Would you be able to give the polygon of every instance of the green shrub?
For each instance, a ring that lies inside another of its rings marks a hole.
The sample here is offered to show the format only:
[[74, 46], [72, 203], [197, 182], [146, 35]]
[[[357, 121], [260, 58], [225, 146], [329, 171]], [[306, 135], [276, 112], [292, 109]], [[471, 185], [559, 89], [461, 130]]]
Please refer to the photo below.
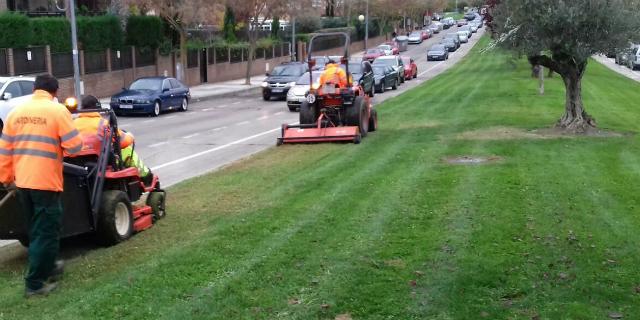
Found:
[[33, 34], [31, 45], [50, 45], [52, 52], [67, 52], [71, 51], [71, 30], [69, 21], [65, 18], [56, 17], [52, 18], [45, 17], [47, 18], [32, 18], [31, 23]]
[[0, 48], [22, 48], [30, 46], [33, 37], [33, 33], [29, 19], [25, 16], [20, 14], [6, 13], [2, 13], [0, 16]]
[[82, 44], [81, 49], [88, 51], [97, 51], [104, 50], [108, 48], [121, 48], [123, 44], [123, 31], [121, 27], [120, 20], [116, 16], [110, 15], [104, 15], [106, 16], [88, 17], [78, 17], [77, 23], [78, 25], [78, 38], [80, 43]]
[[320, 17], [316, 16], [312, 16], [308, 15], [310, 16], [301, 16], [296, 18], [296, 29], [301, 33], [309, 33], [314, 32], [321, 28], [321, 22]]
[[162, 21], [159, 17], [151, 16], [130, 16], [127, 21], [126, 28], [126, 44], [141, 47], [145, 47], [154, 49], [158, 48], [164, 39], [163, 30], [163, 25]]
[[328, 28], [337, 28], [346, 27], [347, 25], [347, 20], [342, 17], [323, 17], [321, 21], [321, 28], [325, 29]]
[[235, 15], [232, 8], [228, 6], [227, 6], [225, 11], [224, 20], [224, 24], [223, 29], [224, 39], [228, 42], [236, 42], [237, 40], [235, 33], [236, 23], [235, 19]]
[[277, 16], [273, 18], [271, 26], [271, 38], [276, 39], [278, 38], [278, 36], [280, 29], [280, 23], [279, 16], [278, 18]]

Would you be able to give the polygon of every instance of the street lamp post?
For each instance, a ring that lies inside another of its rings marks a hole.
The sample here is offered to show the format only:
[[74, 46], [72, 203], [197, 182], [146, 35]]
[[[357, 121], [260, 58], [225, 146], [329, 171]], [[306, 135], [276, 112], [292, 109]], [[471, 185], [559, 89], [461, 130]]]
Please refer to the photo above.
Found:
[[75, 10], [75, 0], [69, 0], [68, 10], [69, 9], [72, 38], [72, 52], [73, 56], [74, 76], [75, 89], [74, 92], [76, 99], [80, 100], [82, 92], [81, 91], [80, 69], [79, 66], [79, 55], [77, 37], [77, 30]]
[[364, 47], [365, 51], [368, 47], [368, 35], [369, 15], [369, 0], [366, 0], [366, 10], [365, 14], [366, 16], [361, 15], [360, 14], [358, 18], [360, 22], [365, 22], [365, 37], [364, 42], [365, 40]]

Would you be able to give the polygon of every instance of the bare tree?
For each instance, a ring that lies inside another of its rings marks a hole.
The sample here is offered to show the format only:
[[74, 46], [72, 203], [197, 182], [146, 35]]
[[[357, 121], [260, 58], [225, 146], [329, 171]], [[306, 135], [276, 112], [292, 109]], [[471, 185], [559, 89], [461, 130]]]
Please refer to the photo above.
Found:
[[251, 72], [253, 65], [259, 32], [260, 22], [269, 17], [275, 12], [281, 12], [286, 3], [284, 1], [274, 0], [245, 0], [241, 1], [235, 0], [228, 0], [227, 5], [233, 8], [239, 18], [239, 21], [246, 21], [247, 26], [246, 30], [249, 42], [248, 56], [247, 63], [247, 68], [245, 76], [245, 84], [250, 85], [251, 83]]
[[172, 28], [178, 32], [180, 41], [180, 60], [183, 70], [187, 67], [187, 52], [188, 28], [206, 21], [215, 15], [216, 10], [221, 10], [220, 0], [127, 0], [129, 4], [133, 4], [145, 9], [144, 11], [158, 15], [170, 24]]

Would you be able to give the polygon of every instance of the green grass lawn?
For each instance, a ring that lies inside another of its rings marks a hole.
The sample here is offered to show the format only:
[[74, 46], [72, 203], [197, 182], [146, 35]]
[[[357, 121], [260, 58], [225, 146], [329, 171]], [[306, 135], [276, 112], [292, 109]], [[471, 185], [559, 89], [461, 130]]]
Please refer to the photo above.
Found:
[[456, 20], [459, 20], [464, 18], [464, 13], [462, 13], [448, 12], [443, 15], [446, 17], [452, 17]]
[[[379, 105], [380, 129], [358, 145], [344, 144], [297, 145], [274, 148], [218, 172], [170, 188], [169, 216], [157, 226], [116, 247], [97, 249], [69, 261], [62, 289], [46, 299], [24, 300], [22, 274], [25, 260], [19, 259], [0, 265], [0, 319], [336, 319], [440, 319], [605, 319], [617, 312], [630, 320], [640, 316], [640, 184], [640, 145], [637, 136], [564, 138], [539, 136], [527, 130], [551, 127], [562, 114], [564, 91], [558, 76], [546, 82], [546, 95], [540, 97], [525, 60], [513, 68], [500, 53], [479, 54], [479, 48], [453, 69], [416, 89]], [[602, 128], [623, 132], [638, 132], [640, 86], [592, 61], [583, 82], [586, 107]], [[443, 158], [466, 155], [503, 157], [501, 161], [480, 165], [448, 165]]]

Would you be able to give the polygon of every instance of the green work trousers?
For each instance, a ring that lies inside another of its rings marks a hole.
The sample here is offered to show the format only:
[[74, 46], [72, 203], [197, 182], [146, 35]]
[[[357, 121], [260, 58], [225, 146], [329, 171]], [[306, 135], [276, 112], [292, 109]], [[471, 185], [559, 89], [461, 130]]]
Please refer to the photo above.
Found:
[[18, 198], [26, 216], [27, 222], [29, 241], [28, 255], [29, 259], [29, 268], [25, 280], [26, 287], [32, 290], [37, 290], [42, 288], [54, 269], [56, 258], [58, 256], [63, 213], [61, 192], [57, 192], [27, 189], [18, 188], [17, 192]]

